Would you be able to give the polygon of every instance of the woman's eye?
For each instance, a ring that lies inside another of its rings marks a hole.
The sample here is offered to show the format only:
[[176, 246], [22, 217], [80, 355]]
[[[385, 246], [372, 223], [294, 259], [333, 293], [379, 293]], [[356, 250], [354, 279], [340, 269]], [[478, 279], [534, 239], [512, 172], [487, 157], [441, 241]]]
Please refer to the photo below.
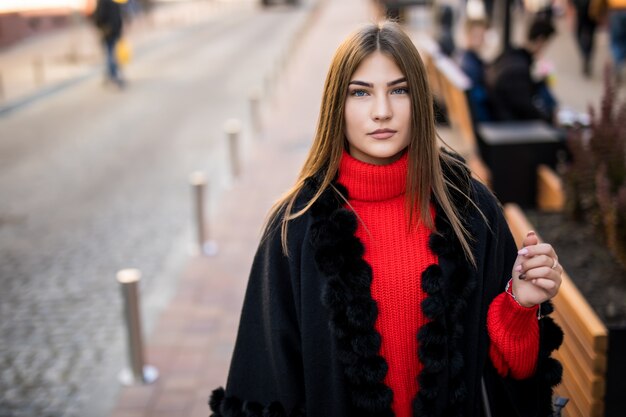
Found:
[[363, 97], [367, 95], [368, 93], [364, 90], [352, 90], [350, 93], [351, 96], [359, 97]]
[[408, 94], [409, 92], [408, 88], [406, 87], [399, 87], [401, 88], [397, 88], [393, 90], [392, 90], [391, 94]]

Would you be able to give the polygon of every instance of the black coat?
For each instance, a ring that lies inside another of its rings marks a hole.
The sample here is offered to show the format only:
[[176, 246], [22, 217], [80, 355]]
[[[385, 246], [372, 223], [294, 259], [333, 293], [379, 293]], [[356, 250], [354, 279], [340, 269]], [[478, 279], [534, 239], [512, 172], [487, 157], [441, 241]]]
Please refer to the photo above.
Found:
[[[342, 201], [330, 187], [307, 213], [291, 222], [288, 231], [289, 258], [282, 254], [279, 228], [270, 229], [261, 243], [252, 267], [226, 390], [215, 389], [209, 401], [214, 417], [261, 416], [357, 417], [372, 416], [391, 416], [392, 391], [383, 383], [388, 366], [379, 353], [381, 337], [374, 327], [378, 308], [370, 293], [372, 269], [362, 258], [364, 247], [355, 235], [357, 220], [354, 213], [342, 207]], [[428, 267], [421, 277], [421, 287], [428, 295], [421, 307], [430, 320], [418, 333], [420, 360], [424, 366], [419, 378], [419, 391], [414, 402], [414, 416], [450, 416], [483, 417], [480, 383], [482, 375], [488, 388], [493, 416], [551, 416], [551, 387], [561, 380], [561, 365], [548, 355], [562, 342], [562, 333], [550, 318], [540, 320], [541, 347], [537, 373], [527, 380], [518, 381], [498, 376], [488, 357], [489, 338], [486, 328], [487, 310], [492, 300], [503, 291], [512, 269], [517, 250], [498, 203], [484, 185], [472, 181], [456, 181], [461, 190], [467, 191], [489, 221], [487, 225], [471, 204], [458, 194], [451, 196], [468, 221], [477, 263], [475, 270], [467, 261], [440, 206], [436, 205], [436, 232], [431, 235], [429, 245], [439, 259], [439, 264]], [[309, 180], [299, 200], [303, 205], [317, 188], [316, 180]], [[541, 307], [544, 314], [550, 312], [547, 304]], [[338, 183], [337, 188], [346, 195], [345, 189]]]
[[123, 24], [122, 6], [118, 3], [112, 0], [99, 0], [93, 15], [94, 22], [100, 31], [102, 37], [105, 42], [116, 42], [121, 37]]
[[[532, 79], [531, 68], [533, 64], [533, 57], [528, 51], [522, 48], [511, 48], [503, 52], [488, 68], [486, 72], [486, 79], [493, 112], [496, 119], [503, 121], [540, 119], [551, 123], [553, 109], [544, 109], [543, 96], [540, 90], [547, 94], [547, 87], [544, 82], [537, 82]], [[552, 95], [549, 100], [553, 100]]]

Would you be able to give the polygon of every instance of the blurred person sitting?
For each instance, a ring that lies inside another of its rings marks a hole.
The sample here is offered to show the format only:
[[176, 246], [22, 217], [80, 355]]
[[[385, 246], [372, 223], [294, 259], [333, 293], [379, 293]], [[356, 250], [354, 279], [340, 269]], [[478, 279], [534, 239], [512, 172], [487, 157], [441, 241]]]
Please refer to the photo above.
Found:
[[486, 76], [488, 91], [492, 104], [493, 114], [496, 120], [508, 121], [541, 119], [551, 123], [554, 119], [554, 115], [558, 104], [547, 84], [545, 76], [538, 80], [532, 75], [537, 60], [556, 31], [552, 22], [544, 17], [537, 17], [532, 22], [527, 33], [527, 40], [522, 48], [510, 48], [504, 51], [487, 69]]
[[592, 0], [590, 6], [589, 11], [592, 17], [597, 21], [608, 20], [609, 35], [610, 41], [610, 51], [612, 56], [615, 79], [618, 83], [622, 81], [623, 74], [622, 73], [626, 67], [626, 0]]
[[120, 73], [120, 68], [116, 54], [116, 47], [122, 35], [123, 25], [123, 17], [122, 4], [126, 3], [126, 0], [98, 0], [96, 8], [93, 17], [94, 22], [98, 29], [104, 46], [106, 59], [106, 81], [111, 82], [121, 88], [125, 87], [125, 83]]
[[480, 54], [484, 45], [485, 33], [488, 28], [488, 23], [486, 19], [482, 18], [473, 18], [465, 21], [465, 36], [466, 48], [460, 51], [457, 60], [461, 69], [468, 77], [471, 81], [471, 86], [468, 92], [468, 99], [473, 122], [483, 122], [492, 120], [493, 118], [485, 80], [485, 64]]

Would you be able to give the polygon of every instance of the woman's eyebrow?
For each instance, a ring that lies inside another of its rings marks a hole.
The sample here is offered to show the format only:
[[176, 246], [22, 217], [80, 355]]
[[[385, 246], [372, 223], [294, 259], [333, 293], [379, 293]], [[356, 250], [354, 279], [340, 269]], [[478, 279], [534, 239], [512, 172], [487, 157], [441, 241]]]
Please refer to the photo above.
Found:
[[362, 81], [354, 80], [349, 82], [349, 85], [358, 85], [367, 87], [372, 88], [374, 84], [365, 82]]
[[[373, 84], [362, 81], [357, 80], [353, 80], [349, 82], [349, 85], [358, 85], [371, 88], [373, 87]], [[391, 81], [387, 83], [387, 86], [391, 86], [405, 82], [406, 82], [406, 79], [407, 78], [403, 77], [396, 80]]]
[[405, 82], [406, 82], [406, 78], [404, 77], [403, 77], [396, 80], [392, 81], [388, 83], [387, 82], [387, 86], [391, 86]]

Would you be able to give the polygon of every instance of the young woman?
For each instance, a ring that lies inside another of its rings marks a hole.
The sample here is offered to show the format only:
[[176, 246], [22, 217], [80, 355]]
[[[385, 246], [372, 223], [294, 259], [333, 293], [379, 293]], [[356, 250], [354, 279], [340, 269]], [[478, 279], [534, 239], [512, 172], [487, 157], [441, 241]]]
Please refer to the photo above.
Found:
[[550, 309], [546, 302], [558, 292], [562, 269], [550, 244], [539, 244], [531, 231], [518, 252], [495, 197], [482, 185], [472, 179], [464, 164], [454, 155], [441, 151], [437, 145], [431, 96], [423, 64], [410, 39], [393, 22], [367, 26], [349, 37], [338, 49], [328, 73], [315, 140], [295, 186], [275, 205], [253, 264], [226, 389], [215, 389], [209, 401], [214, 416], [311, 416], [315, 417], [382, 416], [481, 416], [488, 410], [495, 416], [550, 416], [552, 386], [560, 381], [560, 365], [548, 355], [561, 343], [562, 333], [546, 315]]

